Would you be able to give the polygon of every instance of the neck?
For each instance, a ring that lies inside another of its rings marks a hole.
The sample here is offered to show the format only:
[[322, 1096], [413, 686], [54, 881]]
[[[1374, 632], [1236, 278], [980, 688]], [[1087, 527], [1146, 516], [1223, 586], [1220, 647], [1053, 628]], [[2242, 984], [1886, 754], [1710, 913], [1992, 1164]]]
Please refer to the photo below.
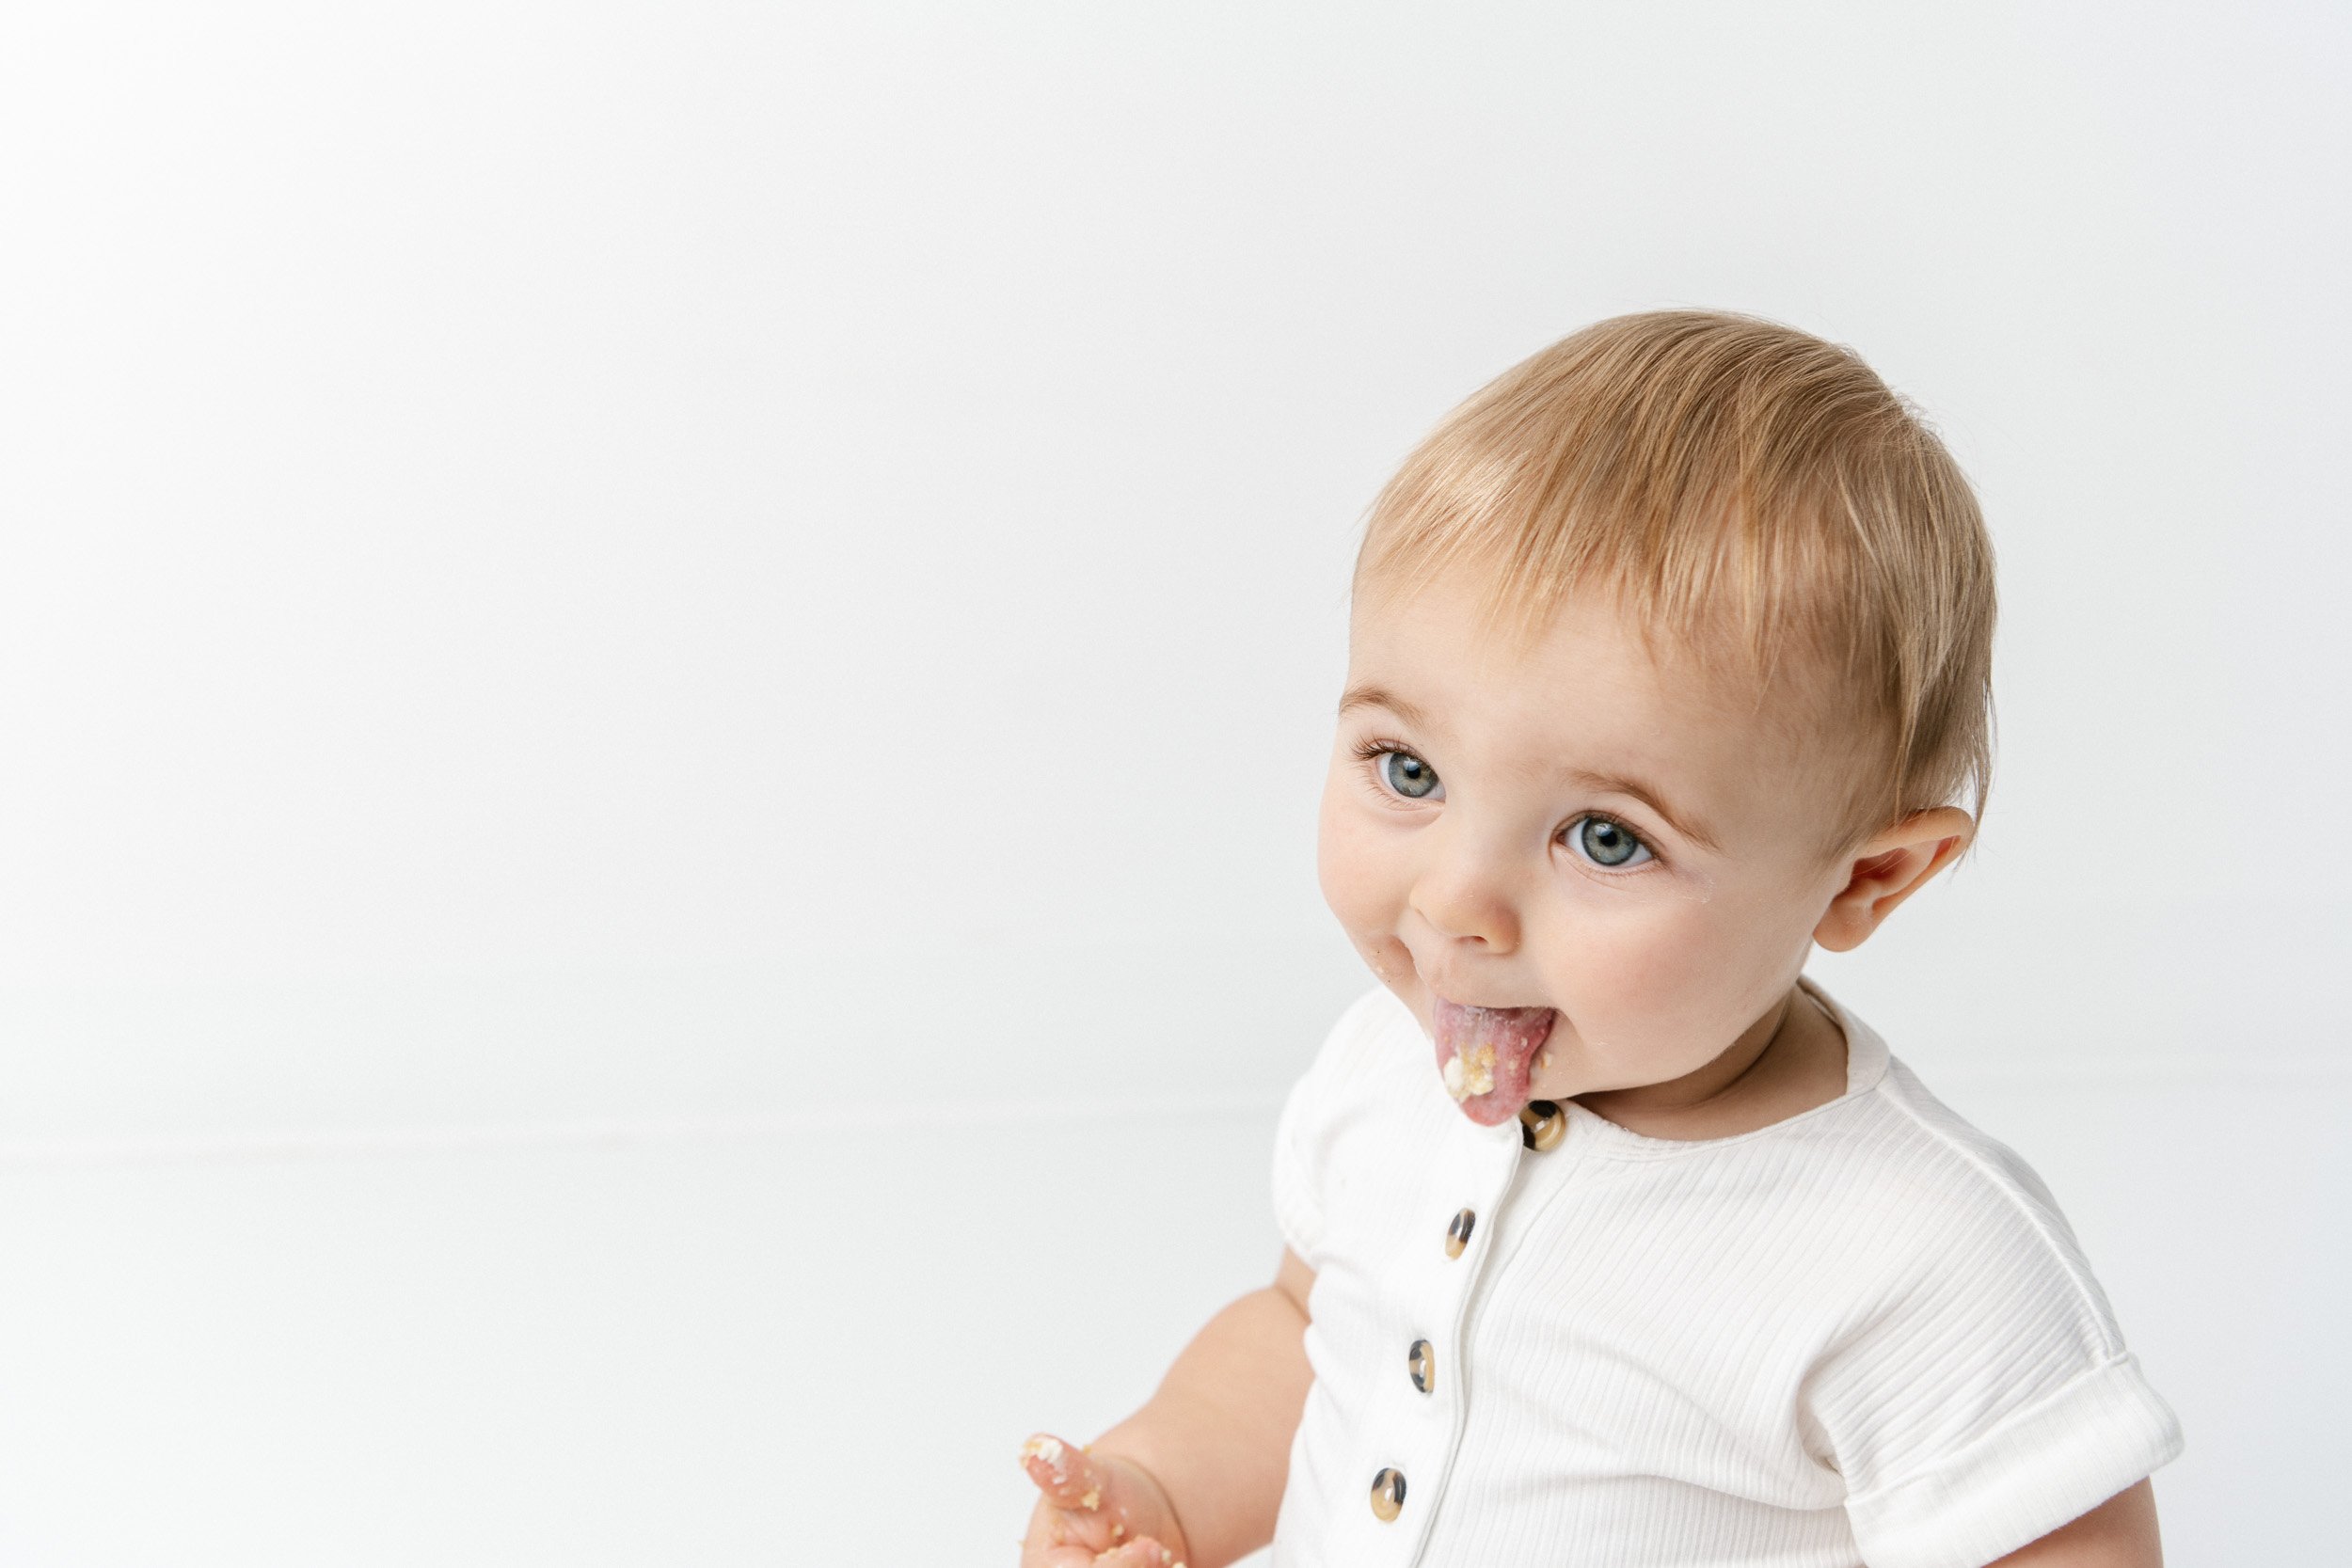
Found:
[[1767, 1125], [1838, 1097], [1845, 1089], [1845, 1043], [1833, 1022], [1794, 986], [1716, 1057], [1690, 1074], [1660, 1084], [1590, 1093], [1574, 1098], [1597, 1115], [1645, 1135], [1681, 1139], [1724, 1136]]

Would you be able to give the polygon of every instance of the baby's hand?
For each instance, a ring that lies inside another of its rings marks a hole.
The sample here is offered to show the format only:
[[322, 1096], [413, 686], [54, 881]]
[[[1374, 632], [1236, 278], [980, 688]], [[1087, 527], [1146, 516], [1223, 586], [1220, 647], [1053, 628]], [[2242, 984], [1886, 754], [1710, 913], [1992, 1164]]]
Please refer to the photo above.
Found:
[[1155, 1481], [1139, 1466], [1111, 1455], [1097, 1459], [1074, 1446], [1041, 1433], [1025, 1442], [1020, 1454], [1025, 1470], [1042, 1492], [1023, 1544], [1021, 1568], [1183, 1568], [1182, 1536], [1168, 1500]]

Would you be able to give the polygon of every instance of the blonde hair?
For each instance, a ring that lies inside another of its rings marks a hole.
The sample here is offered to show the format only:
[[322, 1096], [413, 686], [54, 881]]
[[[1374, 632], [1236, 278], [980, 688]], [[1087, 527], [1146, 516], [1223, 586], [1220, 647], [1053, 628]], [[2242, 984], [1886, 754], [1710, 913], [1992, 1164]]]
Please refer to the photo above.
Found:
[[1532, 637], [1572, 593], [1603, 590], [1644, 628], [1717, 662], [1726, 650], [1744, 655], [1760, 694], [1793, 662], [1830, 677], [1819, 690], [1864, 758], [1831, 848], [1841, 851], [1917, 809], [1960, 801], [1979, 816], [1990, 781], [1993, 736], [1989, 663], [1995, 614], [1993, 552], [1976, 499], [1959, 467], [1922, 418], [1851, 351], [1774, 323], [1719, 312], [1670, 311], [1615, 317], [1581, 330], [1507, 371], [1454, 410], [1408, 457], [1373, 504], [1355, 573], [1356, 590], [1412, 591], [1460, 562], [1488, 572], [1487, 617]]

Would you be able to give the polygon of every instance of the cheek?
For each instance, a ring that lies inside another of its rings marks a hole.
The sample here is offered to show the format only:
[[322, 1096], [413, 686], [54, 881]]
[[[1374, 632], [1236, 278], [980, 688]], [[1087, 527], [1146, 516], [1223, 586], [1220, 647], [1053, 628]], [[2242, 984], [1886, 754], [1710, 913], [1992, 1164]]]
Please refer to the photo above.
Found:
[[1720, 897], [1706, 903], [1679, 900], [1581, 922], [1567, 940], [1555, 945], [1564, 973], [1559, 988], [1581, 1032], [1597, 1050], [1655, 1062], [1690, 1056], [1693, 1067], [1723, 1049], [1774, 1001], [1801, 956], [1757, 911], [1740, 911]]
[[1374, 927], [1384, 934], [1392, 928], [1397, 901], [1385, 836], [1365, 819], [1362, 809], [1344, 796], [1343, 784], [1336, 780], [1327, 785], [1320, 809], [1317, 863], [1319, 884], [1327, 906], [1353, 936]]

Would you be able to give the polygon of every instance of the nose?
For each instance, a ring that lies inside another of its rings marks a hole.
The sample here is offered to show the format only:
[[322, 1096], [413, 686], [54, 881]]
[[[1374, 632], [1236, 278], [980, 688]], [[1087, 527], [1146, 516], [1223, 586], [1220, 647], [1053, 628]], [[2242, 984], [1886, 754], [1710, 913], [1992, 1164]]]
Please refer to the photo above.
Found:
[[1519, 944], [1520, 926], [1512, 886], [1499, 852], [1456, 835], [1449, 842], [1441, 832], [1433, 835], [1432, 857], [1415, 881], [1409, 902], [1416, 914], [1450, 942], [1474, 946], [1491, 954], [1508, 954]]

